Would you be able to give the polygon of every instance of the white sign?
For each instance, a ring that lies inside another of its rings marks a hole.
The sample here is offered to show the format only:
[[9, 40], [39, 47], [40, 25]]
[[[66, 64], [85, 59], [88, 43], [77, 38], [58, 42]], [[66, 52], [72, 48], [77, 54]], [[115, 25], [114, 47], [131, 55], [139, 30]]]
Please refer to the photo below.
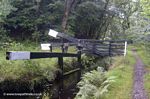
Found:
[[30, 52], [12, 52], [14, 51], [10, 52], [9, 59], [12, 60], [21, 60], [30, 59]]
[[50, 29], [48, 35], [49, 35], [56, 38], [58, 34], [58, 32], [54, 30]]
[[51, 44], [41, 44], [41, 49], [44, 50], [50, 50], [50, 48]]

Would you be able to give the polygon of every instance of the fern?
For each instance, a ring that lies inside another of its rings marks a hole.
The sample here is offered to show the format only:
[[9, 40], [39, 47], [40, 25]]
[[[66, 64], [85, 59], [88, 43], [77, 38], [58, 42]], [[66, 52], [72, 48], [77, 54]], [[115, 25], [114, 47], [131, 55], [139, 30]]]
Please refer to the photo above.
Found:
[[80, 89], [75, 98], [76, 99], [101, 99], [101, 98], [104, 94], [108, 92], [108, 88], [111, 84], [111, 83], [115, 81], [115, 77], [106, 77], [105, 72], [101, 71], [104, 69], [99, 69], [98, 71], [94, 70], [90, 72], [83, 75], [82, 79], [78, 84], [79, 89]]

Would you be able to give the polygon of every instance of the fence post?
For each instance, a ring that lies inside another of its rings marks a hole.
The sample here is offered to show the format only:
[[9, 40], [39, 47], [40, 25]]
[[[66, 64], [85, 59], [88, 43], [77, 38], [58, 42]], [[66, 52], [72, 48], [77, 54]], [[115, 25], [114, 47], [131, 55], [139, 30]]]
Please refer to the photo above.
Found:
[[63, 89], [64, 85], [63, 80], [64, 77], [63, 76], [64, 72], [63, 74], [64, 67], [63, 69], [63, 57], [61, 56], [59, 57], [58, 58], [58, 65], [59, 65], [61, 70], [62, 70], [60, 78], [61, 80], [60, 79], [61, 83], [60, 81], [59, 92], [59, 93], [60, 98], [63, 93]]
[[63, 54], [65, 52], [64, 48], [64, 44], [63, 42], [61, 46], [62, 52]]
[[96, 45], [97, 44], [93, 43], [92, 49], [93, 47], [92, 52], [95, 53]]
[[50, 45], [50, 52], [52, 52], [52, 45]]
[[125, 41], [124, 53], [124, 56], [126, 56], [127, 50], [126, 52], [127, 48], [127, 41]]
[[109, 56], [111, 56], [111, 41], [109, 41]]
[[83, 48], [81, 44], [81, 40], [78, 40], [78, 42], [77, 46], [78, 52], [82, 53], [81, 52], [81, 51]]
[[78, 51], [78, 58], [77, 56], [78, 60], [78, 66], [80, 69], [78, 73], [78, 78], [77, 78], [79, 82], [81, 79], [81, 73], [82, 69], [81, 56], [81, 51]]
[[67, 53], [68, 51], [69, 43], [64, 43], [64, 52]]

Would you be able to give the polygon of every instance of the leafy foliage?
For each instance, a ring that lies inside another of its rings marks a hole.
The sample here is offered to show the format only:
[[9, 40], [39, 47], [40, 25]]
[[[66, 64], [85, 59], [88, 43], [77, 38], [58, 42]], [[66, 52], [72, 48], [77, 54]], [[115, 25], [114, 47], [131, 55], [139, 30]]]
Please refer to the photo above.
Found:
[[[54, 28], [52, 27], [59, 28], [61, 21], [61, 19], [63, 15], [63, 8], [62, 1], [56, 0], [58, 1], [48, 0], [50, 1], [44, 0], [37, 1], [33, 0], [14, 0], [13, 5], [13, 6], [17, 8], [17, 10], [13, 12], [8, 16], [6, 21], [4, 25], [8, 32], [9, 29], [9, 35], [10, 37], [14, 37], [16, 39], [22, 40], [26, 40], [41, 41], [46, 39], [47, 31], [50, 28]], [[45, 34], [46, 32], [46, 36]]]
[[[85, 38], [104, 39], [105, 37], [109, 37], [113, 39], [118, 38], [125, 38], [125, 32], [130, 26], [130, 19], [129, 17], [137, 10], [137, 6], [138, 6], [136, 2], [132, 2], [132, 0], [79, 0], [73, 0], [74, 4], [69, 10], [70, 13], [68, 17], [69, 18], [67, 26], [68, 31], [74, 34], [76, 37], [81, 38]], [[12, 0], [11, 2], [8, 0], [1, 0], [9, 7], [2, 7], [8, 9], [2, 10], [2, 16], [5, 16], [4, 21], [5, 19], [5, 22], [1, 24], [2, 30], [6, 31], [4, 34], [9, 37], [19, 41], [24, 40], [30, 40], [35, 42], [44, 41], [48, 41], [48, 38], [47, 33], [49, 28], [52, 28], [61, 31], [62, 29], [63, 18], [65, 15], [65, 0]], [[14, 10], [12, 9], [17, 8]]]
[[150, 10], [149, 12], [150, 8], [150, 4], [149, 0], [141, 0], [142, 9], [142, 13], [145, 17], [146, 16], [150, 18]]
[[2, 42], [0, 43], [5, 42], [10, 39], [8, 36], [6, 29], [4, 29], [3, 24], [5, 23], [5, 19], [7, 16], [8, 15], [13, 11], [14, 11], [17, 9], [11, 5], [12, 1], [10, 0], [0, 0], [0, 39], [1, 37], [0, 42]]
[[101, 70], [97, 71], [95, 70], [93, 71], [92, 71], [83, 75], [82, 79], [78, 84], [79, 89], [80, 89], [75, 98], [76, 99], [100, 99], [104, 94], [108, 92], [108, 88], [111, 84], [111, 83], [115, 81], [115, 77], [111, 76], [113, 77], [106, 77], [105, 73]]
[[84, 2], [79, 5], [76, 11], [76, 12], [74, 20], [74, 24], [72, 26], [72, 30], [76, 33], [78, 33], [74, 35], [79, 38], [95, 38], [97, 34], [99, 31], [99, 27], [101, 23], [101, 16], [102, 12], [100, 12], [101, 8], [98, 5], [98, 4], [92, 2], [86, 1], [88, 2]]
[[14, 8], [11, 4], [11, 0], [1, 0], [0, 3], [0, 22], [3, 22], [3, 20], [5, 17], [11, 13], [11, 11], [16, 10], [16, 8]]

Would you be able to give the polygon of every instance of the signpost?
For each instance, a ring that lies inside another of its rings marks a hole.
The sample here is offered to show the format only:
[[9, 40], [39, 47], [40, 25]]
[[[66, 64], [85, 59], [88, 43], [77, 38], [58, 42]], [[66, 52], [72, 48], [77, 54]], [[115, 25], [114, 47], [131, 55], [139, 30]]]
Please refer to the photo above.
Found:
[[51, 50], [51, 44], [47, 43], [48, 44], [41, 44], [41, 49], [44, 50]]

